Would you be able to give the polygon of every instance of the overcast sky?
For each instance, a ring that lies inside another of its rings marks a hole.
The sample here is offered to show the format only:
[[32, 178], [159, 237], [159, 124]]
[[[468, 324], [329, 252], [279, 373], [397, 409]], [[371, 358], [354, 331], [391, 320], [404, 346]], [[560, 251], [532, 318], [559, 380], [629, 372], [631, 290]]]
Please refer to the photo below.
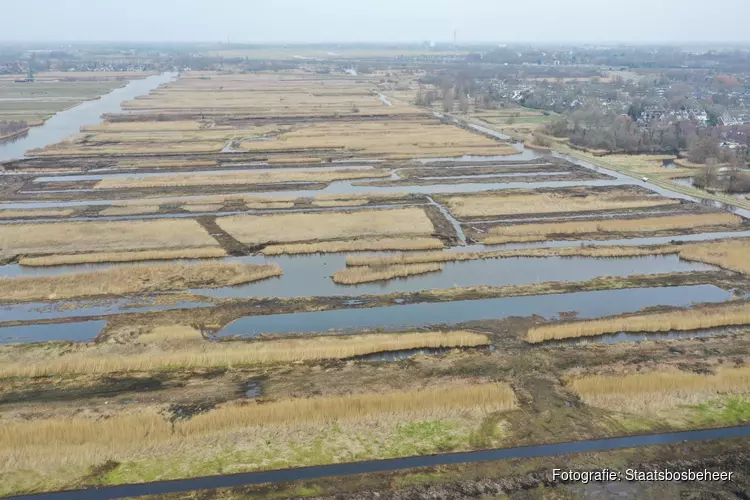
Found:
[[226, 41], [228, 37], [234, 42], [368, 42], [449, 41], [457, 29], [459, 42], [504, 42], [527, 41], [535, 42], [606, 41], [640, 42], [717, 41], [750, 41], [750, 0], [540, 0], [130, 0], [0, 0], [0, 41]]

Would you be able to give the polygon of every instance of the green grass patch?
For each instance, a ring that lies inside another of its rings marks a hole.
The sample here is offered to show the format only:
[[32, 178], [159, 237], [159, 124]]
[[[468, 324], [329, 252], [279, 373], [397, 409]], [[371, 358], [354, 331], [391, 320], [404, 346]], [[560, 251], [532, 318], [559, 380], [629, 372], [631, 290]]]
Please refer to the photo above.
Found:
[[716, 400], [695, 406], [691, 408], [695, 413], [693, 417], [693, 423], [701, 425], [722, 425], [726, 426], [737, 425], [750, 422], [750, 401], [744, 398], [728, 398], [730, 399]]
[[[324, 426], [285, 431], [257, 431], [264, 436], [244, 437], [238, 436], [231, 447], [189, 451], [176, 451], [164, 450], [162, 455], [126, 461], [96, 478], [88, 476], [90, 484], [107, 485], [143, 482], [264, 470], [276, 469], [432, 454], [455, 450], [472, 448], [471, 437], [481, 431], [483, 423], [448, 419], [435, 419], [388, 423], [381, 425], [364, 424], [354, 426], [334, 423]], [[499, 426], [496, 420], [494, 426], [483, 431], [496, 435]]]

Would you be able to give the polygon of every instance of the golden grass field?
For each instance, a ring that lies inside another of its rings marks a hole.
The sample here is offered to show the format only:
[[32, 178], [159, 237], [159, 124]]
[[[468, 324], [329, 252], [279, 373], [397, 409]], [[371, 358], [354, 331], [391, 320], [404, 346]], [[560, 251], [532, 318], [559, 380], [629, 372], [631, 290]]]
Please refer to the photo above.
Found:
[[61, 299], [106, 295], [118, 295], [162, 291], [182, 290], [206, 287], [213, 288], [241, 284], [281, 275], [281, 268], [277, 265], [262, 265], [215, 263], [203, 263], [194, 265], [170, 264], [163, 265], [122, 267], [90, 272], [65, 274], [53, 276], [40, 276], [9, 278], [0, 278], [0, 300], [10, 302]]
[[525, 340], [531, 343], [592, 336], [623, 332], [655, 332], [686, 331], [727, 326], [740, 325], [750, 323], [750, 304], [742, 302], [738, 304], [728, 303], [713, 307], [634, 315], [537, 326], [529, 329]]
[[597, 211], [648, 207], [680, 204], [679, 200], [673, 200], [657, 195], [636, 195], [622, 191], [606, 192], [594, 194], [587, 194], [582, 190], [583, 196], [571, 196], [566, 194], [540, 193], [530, 191], [489, 194], [448, 196], [444, 198], [446, 206], [455, 217], [475, 217], [519, 214]]
[[397, 278], [405, 278], [412, 275], [418, 275], [442, 271], [442, 266], [438, 264], [427, 263], [425, 264], [415, 264], [397, 265], [373, 268], [367, 267], [353, 267], [338, 271], [333, 276], [333, 281], [338, 284], [345, 284], [349, 285], [379, 281], [385, 281]]
[[0, 377], [36, 377], [60, 374], [108, 374], [120, 372], [148, 372], [167, 369], [192, 369], [234, 367], [270, 363], [288, 363], [329, 359], [342, 359], [380, 352], [425, 348], [475, 347], [489, 344], [487, 336], [466, 331], [400, 333], [396, 334], [368, 334], [349, 336], [330, 336], [245, 342], [210, 342], [203, 339], [198, 331], [188, 326], [176, 325], [156, 329], [137, 338], [138, 345], [128, 347], [94, 344], [72, 346], [66, 353], [15, 353], [0, 357]]
[[480, 252], [420, 252], [401, 254], [390, 256], [359, 256], [353, 255], [347, 256], [347, 266], [390, 266], [394, 265], [436, 262], [447, 262], [503, 258], [534, 257], [542, 258], [559, 256], [566, 257], [585, 257], [614, 258], [635, 257], [640, 256], [674, 254], [679, 252], [679, 248], [671, 246], [648, 246], [644, 247], [632, 246], [593, 246], [589, 247], [572, 247], [538, 248], [488, 251]]
[[498, 244], [512, 242], [542, 241], [548, 239], [557, 239], [577, 235], [589, 235], [597, 233], [624, 233], [631, 232], [640, 233], [714, 226], [738, 226], [743, 223], [743, 219], [736, 215], [725, 213], [685, 215], [640, 218], [636, 219], [615, 219], [578, 221], [547, 223], [520, 224], [503, 226], [495, 226], [489, 229], [487, 236], [482, 241], [487, 244]]
[[265, 255], [298, 254], [325, 253], [333, 253], [349, 251], [406, 250], [430, 250], [443, 248], [444, 244], [440, 239], [428, 237], [390, 238], [359, 238], [347, 241], [335, 241], [316, 243], [306, 243], [275, 245], [269, 245], [260, 252]]
[[283, 172], [285, 171], [255, 173], [251, 171], [241, 173], [206, 175], [168, 175], [138, 178], [115, 178], [103, 179], [94, 186], [98, 189], [132, 189], [154, 187], [172, 187], [214, 185], [237, 185], [270, 184], [288, 182], [328, 182], [342, 180], [390, 177], [390, 172], [382, 169], [353, 169], [337, 171], [305, 171]]
[[422, 208], [401, 208], [384, 210], [364, 210], [348, 212], [301, 213], [258, 215], [240, 215], [218, 218], [217, 223], [221, 228], [246, 245], [293, 242], [308, 242], [365, 237], [398, 236], [430, 236], [434, 231], [434, 227]]
[[629, 375], [607, 376], [590, 376], [572, 379], [569, 383], [570, 388], [588, 405], [618, 411], [625, 411], [635, 413], [655, 413], [661, 410], [668, 410], [680, 406], [698, 404], [727, 395], [738, 394], [748, 394], [750, 390], [750, 368], [746, 367], [737, 368], [719, 367], [714, 374], [709, 375], [678, 371], [660, 371]]
[[98, 263], [109, 263], [166, 260], [183, 259], [226, 258], [226, 253], [221, 247], [203, 247], [201, 248], [190, 248], [174, 250], [148, 250], [144, 251], [89, 253], [50, 255], [35, 257], [20, 257], [19, 265], [37, 267]]
[[46, 224], [17, 224], [0, 226], [1, 253], [13, 255], [25, 254], [34, 255], [41, 254], [107, 252], [113, 251], [170, 249], [186, 247], [218, 247], [216, 242], [195, 220], [179, 219], [163, 220], [65, 222]]

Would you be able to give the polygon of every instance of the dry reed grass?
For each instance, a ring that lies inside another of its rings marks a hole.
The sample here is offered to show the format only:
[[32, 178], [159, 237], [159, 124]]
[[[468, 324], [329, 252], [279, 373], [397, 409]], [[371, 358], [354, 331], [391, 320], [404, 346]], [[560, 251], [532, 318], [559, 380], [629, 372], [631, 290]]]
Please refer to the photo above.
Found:
[[537, 343], [547, 341], [600, 335], [623, 332], [655, 332], [686, 331], [736, 325], [750, 324], [750, 303], [729, 303], [720, 306], [618, 317], [545, 325], [531, 328], [527, 333], [526, 340], [531, 343]]
[[347, 285], [379, 281], [384, 281], [396, 278], [405, 278], [411, 275], [418, 275], [442, 271], [442, 266], [438, 264], [408, 264], [406, 265], [397, 265], [385, 267], [356, 267], [338, 271], [333, 275], [333, 281], [338, 284], [347, 284]]
[[406, 250], [427, 250], [443, 248], [444, 244], [440, 239], [427, 237], [415, 237], [411, 238], [364, 238], [348, 241], [337, 241], [317, 243], [288, 244], [284, 245], [269, 245], [260, 252], [265, 255], [298, 254], [323, 253], [333, 253], [351, 251]]
[[33, 254], [99, 252], [130, 250], [151, 250], [171, 248], [200, 247], [217, 246], [216, 242], [195, 220], [181, 219], [164, 219], [162, 220], [117, 221], [62, 222], [47, 224], [16, 224], [0, 226], [0, 241], [5, 252], [19, 254]]
[[246, 205], [248, 209], [264, 210], [265, 209], [286, 209], [295, 207], [295, 202], [275, 202], [255, 203], [247, 202]]
[[381, 169], [350, 169], [352, 170], [329, 171], [298, 171], [290, 172], [281, 170], [270, 172], [254, 172], [250, 171], [239, 173], [208, 175], [169, 175], [135, 178], [109, 178], [101, 180], [95, 185], [95, 189], [133, 189], [151, 187], [160, 187], [218, 185], [242, 185], [269, 184], [293, 182], [329, 182], [339, 180], [389, 177], [391, 172]]
[[246, 245], [253, 245], [270, 243], [313, 242], [317, 240], [328, 240], [365, 237], [421, 235], [428, 236], [434, 232], [434, 227], [422, 208], [404, 208], [383, 210], [362, 210], [353, 212], [298, 213], [259, 215], [240, 215], [218, 218], [217, 222], [220, 227]]
[[114, 268], [99, 271], [49, 276], [10, 278], [0, 278], [0, 300], [12, 302], [61, 299], [105, 295], [117, 295], [161, 291], [169, 291], [208, 287], [212, 288], [242, 284], [283, 274], [278, 265], [262, 265], [211, 263], [184, 265], [179, 264]]
[[581, 257], [614, 258], [672, 254], [679, 253], [679, 248], [671, 246], [648, 246], [644, 247], [628, 246], [592, 246], [588, 247], [535, 248], [527, 249], [505, 250], [479, 252], [432, 252], [401, 254], [390, 256], [347, 256], [347, 266], [384, 266], [433, 262], [446, 262], [503, 258], [533, 257], [538, 258], [562, 256], [560, 257]]
[[217, 258], [226, 257], [226, 253], [221, 247], [208, 247], [204, 248], [192, 248], [173, 250], [120, 252], [102, 253], [90, 253], [59, 255], [53, 255], [38, 257], [23, 257], [19, 259], [19, 265], [36, 267], [98, 263], [110, 263], [161, 260]]
[[94, 420], [82, 418], [5, 423], [0, 429], [0, 448], [4, 453], [36, 447], [54, 446], [57, 450], [86, 444], [109, 448], [141, 448], [167, 442], [174, 442], [206, 435], [216, 435], [232, 429], [251, 427], [285, 426], [301, 423], [318, 423], [364, 419], [374, 415], [401, 414], [421, 414], [443, 410], [465, 411], [474, 409], [487, 413], [512, 409], [516, 404], [515, 395], [508, 385], [497, 383], [459, 386], [441, 386], [417, 390], [282, 400], [263, 404], [228, 405], [185, 421], [170, 422], [156, 412], [152, 412]]
[[117, 161], [117, 168], [169, 168], [192, 167], [215, 166], [218, 164], [216, 160], [183, 160], [179, 161], [169, 160], [150, 160], [130, 161]]
[[285, 363], [331, 359], [343, 359], [381, 352], [426, 348], [474, 347], [487, 345], [489, 341], [487, 336], [466, 331], [401, 333], [395, 334], [368, 334], [349, 336], [329, 336], [246, 342], [208, 342], [203, 340], [200, 333], [191, 327], [177, 325], [157, 328], [136, 338], [137, 346], [129, 346], [127, 354], [118, 346], [93, 344], [86, 346], [77, 346], [70, 352], [63, 354], [48, 352], [40, 359], [40, 353], [14, 354], [13, 359], [4, 359], [0, 366], [0, 377], [35, 377], [59, 374], [96, 374], [101, 375], [122, 372], [149, 372], [166, 369], [193, 369], [241, 366], [274, 363]]
[[743, 219], [736, 215], [725, 213], [684, 215], [642, 218], [638, 219], [617, 219], [525, 224], [492, 227], [483, 242], [487, 244], [498, 244], [512, 242], [541, 241], [548, 239], [564, 237], [568, 235], [583, 235], [595, 233], [618, 233], [633, 232], [640, 233], [713, 226], [737, 226], [743, 224]]
[[607, 409], [637, 413], [653, 413], [683, 405], [694, 405], [729, 394], [746, 394], [750, 392], [750, 367], [740, 368], [719, 368], [715, 374], [709, 375], [686, 372], [667, 371], [613, 376], [592, 376], [577, 378], [570, 381], [569, 385], [581, 398], [586, 404]]
[[703, 262], [745, 274], [750, 274], [750, 259], [747, 258], [750, 253], [750, 240], [745, 238], [686, 245], [680, 246], [680, 258], [686, 260]]
[[366, 199], [352, 199], [350, 200], [315, 200], [311, 203], [315, 206], [320, 207], [335, 207], [356, 206], [360, 206], [368, 204], [370, 200]]
[[137, 215], [158, 213], [161, 207], [157, 205], [127, 205], [125, 206], [114, 206], [108, 207], [99, 212], [99, 216], [118, 216]]
[[512, 194], [508, 193], [480, 195], [468, 195], [450, 196], [445, 198], [445, 203], [452, 214], [458, 217], [476, 217], [492, 215], [503, 215], [539, 213], [553, 213], [609, 210], [633, 208], [643, 208], [657, 206], [679, 204], [680, 200], [674, 200], [655, 195], [635, 195], [622, 191], [606, 192], [598, 194], [586, 194], [582, 191], [583, 196], [574, 196], [567, 194], [525, 192]]
[[195, 213], [210, 212], [215, 212], [220, 210], [223, 206], [223, 204], [217, 204], [205, 204], [183, 205], [181, 208], [186, 211]]
[[66, 217], [72, 215], [75, 211], [75, 209], [27, 209], [25, 210], [0, 210], [0, 219], [38, 218], [49, 217]]

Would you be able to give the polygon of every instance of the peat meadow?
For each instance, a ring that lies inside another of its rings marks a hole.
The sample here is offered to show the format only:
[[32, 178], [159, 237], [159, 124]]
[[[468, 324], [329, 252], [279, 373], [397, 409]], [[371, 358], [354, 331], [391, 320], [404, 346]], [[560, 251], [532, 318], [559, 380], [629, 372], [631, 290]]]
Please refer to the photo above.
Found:
[[[558, 113], [520, 105], [487, 107], [457, 83], [446, 88], [432, 75], [467, 54], [456, 51], [343, 50], [335, 53], [249, 50], [210, 52], [205, 70], [154, 63], [144, 71], [39, 73], [31, 84], [0, 76], [0, 120], [24, 122], [29, 130], [0, 144], [0, 480], [0, 497], [248, 472], [738, 426], [750, 422], [750, 203], [745, 198], [673, 182], [675, 178], [701, 175], [702, 167], [669, 155], [602, 154], [549, 132]], [[749, 487], [749, 438], [737, 438], [538, 457], [407, 470], [152, 496], [173, 499], [289, 498], [598, 498], [607, 484], [573, 485], [551, 481], [547, 471], [560, 466], [577, 469], [682, 466], [737, 470], [739, 484], [710, 486], [728, 493]], [[677, 484], [626, 486], [641, 498], [704, 498], [709, 486]], [[622, 75], [539, 75], [528, 69], [527, 82], [603, 82]], [[33, 85], [47, 100], [27, 97]]]

